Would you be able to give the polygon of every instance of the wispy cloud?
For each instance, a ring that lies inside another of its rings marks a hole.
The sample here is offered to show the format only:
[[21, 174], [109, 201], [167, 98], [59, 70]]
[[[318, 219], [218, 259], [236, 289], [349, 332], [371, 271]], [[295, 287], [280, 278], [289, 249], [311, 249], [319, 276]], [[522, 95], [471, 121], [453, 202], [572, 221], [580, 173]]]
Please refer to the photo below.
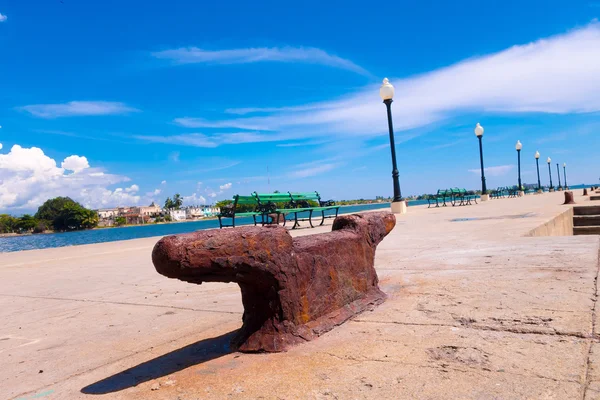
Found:
[[[587, 26], [562, 34], [522, 45], [514, 46], [494, 54], [467, 59], [450, 66], [405, 79], [391, 79], [396, 88], [396, 94], [392, 108], [395, 126], [400, 142], [406, 134], [416, 135], [420, 132], [405, 132], [409, 130], [421, 130], [441, 121], [466, 113], [479, 112], [515, 113], [528, 112], [557, 113], [580, 113], [600, 111], [600, 58], [597, 50], [600, 46], [600, 23], [592, 22]], [[227, 111], [241, 115], [260, 112], [267, 114], [220, 121], [204, 121], [202, 126], [236, 127], [284, 132], [295, 139], [321, 137], [325, 134], [345, 137], [383, 135], [387, 133], [385, 109], [378, 97], [378, 85], [373, 85], [343, 99], [288, 108], [255, 108], [235, 109]]]
[[369, 75], [366, 70], [349, 60], [330, 54], [323, 50], [317, 48], [307, 47], [275, 47], [247, 48], [223, 50], [207, 50], [195, 47], [186, 47], [155, 52], [151, 54], [156, 58], [169, 60], [177, 64], [192, 64], [196, 63], [207, 64], [242, 64], [262, 62], [271, 62], [294, 63], [317, 64], [346, 70], [365, 75]]
[[255, 132], [237, 132], [235, 133], [230, 133], [207, 135], [200, 133], [194, 133], [164, 136], [140, 135], [133, 136], [133, 138], [153, 143], [160, 143], [208, 148], [212, 148], [226, 144], [236, 144], [262, 142], [282, 140], [283, 139], [276, 135], [270, 136]]
[[[502, 166], [498, 166], [486, 167], [484, 168], [485, 174], [492, 177], [496, 177], [505, 175], [512, 170], [516, 166], [512, 165], [500, 165]], [[482, 173], [480, 169], [469, 169], [468, 171], [472, 173], [478, 174]]]
[[42, 118], [56, 118], [61, 117], [84, 116], [115, 115], [125, 114], [140, 111], [120, 102], [96, 101], [70, 101], [72, 102], [57, 104], [42, 104], [28, 105], [18, 108], [36, 116]]
[[192, 128], [231, 128], [253, 130], [269, 130], [268, 126], [252, 123], [247, 123], [242, 120], [211, 121], [201, 118], [193, 118], [186, 117], [182, 118], [178, 118], [174, 119], [174, 123], [183, 127]]
[[2, 14], [1, 12], [0, 15], [0, 22], [5, 22], [7, 20], [7, 16]]

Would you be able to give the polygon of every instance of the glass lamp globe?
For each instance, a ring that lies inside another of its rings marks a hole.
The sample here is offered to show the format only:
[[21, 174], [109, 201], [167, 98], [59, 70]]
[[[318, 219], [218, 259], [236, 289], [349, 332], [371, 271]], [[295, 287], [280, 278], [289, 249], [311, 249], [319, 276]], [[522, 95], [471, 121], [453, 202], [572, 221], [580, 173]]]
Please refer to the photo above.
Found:
[[535, 156], [536, 159], [539, 159], [540, 158], [540, 154], [539, 151], [536, 151]]
[[518, 140], [515, 146], [516, 150], [519, 151], [522, 149], [522, 145], [520, 141]]
[[393, 99], [394, 93], [394, 89], [393, 85], [389, 82], [388, 78], [384, 78], [382, 84], [380, 88], [380, 96], [384, 101]]
[[484, 128], [479, 124], [481, 123], [477, 123], [477, 124], [474, 131], [476, 136], [479, 137], [481, 137], [482, 136], [484, 132]]
[[547, 159], [547, 163], [550, 164], [551, 163], [551, 159], [549, 156]]
[[566, 163], [563, 163], [563, 167], [566, 167]]

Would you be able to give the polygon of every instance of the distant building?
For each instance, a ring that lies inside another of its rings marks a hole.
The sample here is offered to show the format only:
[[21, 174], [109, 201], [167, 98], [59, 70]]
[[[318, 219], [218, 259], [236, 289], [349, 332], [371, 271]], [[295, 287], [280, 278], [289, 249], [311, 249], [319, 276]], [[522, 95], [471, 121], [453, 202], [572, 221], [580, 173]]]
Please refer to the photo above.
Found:
[[134, 207], [132, 211], [141, 215], [150, 217], [154, 217], [160, 214], [162, 210], [159, 206], [158, 206], [153, 202], [150, 206], [146, 206]]
[[99, 219], [113, 219], [119, 216], [119, 209], [117, 208], [109, 208], [107, 209], [100, 209], [96, 212], [98, 212]]
[[186, 220], [186, 210], [184, 209], [175, 210], [177, 209], [170, 209], [172, 210], [168, 210], [168, 212], [170, 216], [173, 221], [182, 221]]

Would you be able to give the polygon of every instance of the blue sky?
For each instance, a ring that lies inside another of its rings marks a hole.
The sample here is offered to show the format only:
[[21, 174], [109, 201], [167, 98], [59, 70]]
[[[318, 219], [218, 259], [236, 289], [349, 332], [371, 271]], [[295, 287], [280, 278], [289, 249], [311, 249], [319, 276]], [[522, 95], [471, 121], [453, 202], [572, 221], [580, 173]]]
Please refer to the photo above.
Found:
[[569, 183], [597, 183], [599, 160], [591, 155], [600, 143], [600, 22], [600, 2], [554, 1], [400, 1], [376, 5], [350, 1], [258, 2], [136, 1], [0, 0], [0, 212], [20, 213], [33, 210], [47, 198], [65, 193], [91, 207], [143, 204], [180, 192], [188, 204], [208, 203], [253, 191], [318, 191], [327, 199], [369, 198], [392, 195], [391, 164], [385, 109], [377, 93], [382, 79], [387, 76], [396, 88], [393, 110], [402, 194], [420, 194], [451, 186], [480, 188], [478, 145], [472, 130], [478, 121], [485, 127], [484, 146], [488, 188], [517, 184], [515, 141], [522, 140], [523, 182], [536, 182], [534, 151], [542, 153], [542, 183], [548, 184], [546, 156], [559, 163], [567, 162]]

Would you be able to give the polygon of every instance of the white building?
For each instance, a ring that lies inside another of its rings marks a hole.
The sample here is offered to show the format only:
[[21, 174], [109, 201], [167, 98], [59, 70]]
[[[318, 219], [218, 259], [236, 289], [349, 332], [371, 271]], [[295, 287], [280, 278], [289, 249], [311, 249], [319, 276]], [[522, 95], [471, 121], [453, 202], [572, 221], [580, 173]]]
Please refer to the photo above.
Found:
[[172, 221], [182, 221], [186, 220], [186, 210], [184, 209], [177, 210], [173, 209], [168, 211]]
[[117, 208], [109, 208], [107, 209], [100, 209], [96, 212], [98, 212], [99, 219], [113, 219], [119, 216], [119, 209]]

